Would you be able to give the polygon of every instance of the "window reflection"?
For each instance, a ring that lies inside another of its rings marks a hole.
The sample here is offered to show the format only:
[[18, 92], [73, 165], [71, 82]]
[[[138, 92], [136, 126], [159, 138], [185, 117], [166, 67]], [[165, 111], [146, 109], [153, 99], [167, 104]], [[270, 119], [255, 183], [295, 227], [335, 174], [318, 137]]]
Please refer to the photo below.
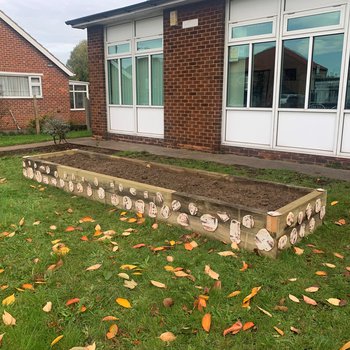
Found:
[[264, 22], [266, 23], [261, 23], [246, 25], [234, 27], [232, 29], [232, 38], [240, 38], [254, 36], [267, 34], [271, 34], [273, 30], [273, 22]]
[[293, 39], [284, 41], [283, 45], [282, 62], [282, 67], [280, 103], [280, 107], [285, 108], [304, 108], [307, 71], [308, 60], [309, 38], [304, 38], [302, 39]]
[[293, 18], [288, 19], [287, 30], [290, 31], [300, 30], [313, 28], [320, 27], [339, 25], [341, 12], [339, 11], [335, 11], [333, 12], [304, 16]]
[[314, 40], [312, 67], [310, 86], [309, 108], [326, 109], [335, 109], [337, 108], [342, 54], [343, 40], [343, 34], [339, 34], [337, 35], [332, 35], [316, 37]]

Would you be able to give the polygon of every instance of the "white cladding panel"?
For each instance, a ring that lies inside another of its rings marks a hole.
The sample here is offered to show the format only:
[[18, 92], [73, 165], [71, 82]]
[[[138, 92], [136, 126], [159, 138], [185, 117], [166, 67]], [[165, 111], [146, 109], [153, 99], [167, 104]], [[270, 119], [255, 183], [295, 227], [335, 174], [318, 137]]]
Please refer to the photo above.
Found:
[[132, 22], [110, 27], [107, 27], [106, 34], [106, 39], [107, 43], [129, 40], [132, 38]]
[[291, 112], [285, 111], [287, 112], [279, 112], [278, 125], [277, 146], [296, 148], [308, 150], [333, 151], [335, 143], [336, 113], [329, 113]]
[[260, 0], [231, 0], [230, 5], [230, 21], [238, 22], [242, 21], [255, 19], [262, 18], [269, 16], [274, 16], [278, 14], [279, 8], [279, 4], [280, 0], [270, 0], [266, 1]]
[[226, 128], [226, 142], [233, 142], [250, 144], [271, 145], [272, 118], [272, 111], [239, 111], [227, 111]]
[[138, 38], [150, 36], [162, 35], [163, 33], [163, 19], [162, 15], [157, 17], [149, 18], [137, 21], [136, 22], [136, 37]]
[[[302, 0], [286, 0], [285, 7], [285, 11], [301, 11], [306, 10], [315, 9], [323, 7], [327, 7], [331, 6], [335, 4], [339, 4], [339, 0], [306, 0], [308, 1]], [[344, 1], [345, 4], [348, 1]]]
[[341, 151], [343, 152], [350, 153], [350, 114], [345, 114], [343, 134], [342, 140], [342, 144]]
[[147, 108], [137, 107], [138, 127], [138, 132], [143, 133], [152, 134], [162, 136], [164, 135], [164, 108]]
[[132, 107], [120, 107], [110, 106], [109, 108], [110, 126], [111, 132], [134, 132], [135, 130], [135, 125], [133, 109]]

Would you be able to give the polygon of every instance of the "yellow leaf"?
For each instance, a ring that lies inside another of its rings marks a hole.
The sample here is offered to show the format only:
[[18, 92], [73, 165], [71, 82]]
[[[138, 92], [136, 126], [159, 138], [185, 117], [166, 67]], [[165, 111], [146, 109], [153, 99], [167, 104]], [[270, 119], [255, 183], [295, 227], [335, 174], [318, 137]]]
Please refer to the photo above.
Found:
[[92, 217], [88, 216], [86, 216], [79, 220], [80, 223], [87, 222], [95, 222], [95, 221]]
[[330, 298], [326, 300], [332, 305], [337, 306], [341, 305], [340, 304], [341, 300], [336, 298]]
[[135, 218], [130, 218], [129, 220], [128, 218], [128, 223], [133, 223], [137, 221], [137, 219]]
[[117, 335], [118, 331], [118, 326], [116, 324], [112, 324], [114, 325], [111, 325], [107, 334], [106, 335], [107, 339], [111, 339], [115, 337]]
[[96, 264], [91, 266], [87, 268], [86, 267], [86, 271], [93, 271], [98, 269], [103, 265], [101, 264]]
[[207, 332], [211, 331], [210, 330], [211, 324], [211, 314], [208, 313], [204, 315], [202, 319], [202, 328]]
[[227, 298], [231, 298], [236, 296], [240, 294], [242, 292], [240, 291], [236, 290], [238, 291], [234, 291], [230, 293], [227, 297]]
[[280, 329], [277, 327], [273, 327], [276, 331], [278, 333], [282, 336], [284, 336], [284, 332]]
[[32, 284], [26, 283], [22, 285], [22, 288], [25, 289], [34, 290], [34, 286]]
[[231, 256], [236, 257], [238, 256], [233, 252], [231, 251], [224, 251], [222, 252], [218, 252], [218, 255], [225, 257]]
[[190, 275], [185, 272], [181, 270], [179, 271], [174, 271], [174, 275], [177, 277], [187, 277]]
[[114, 316], [106, 316], [101, 320], [104, 321], [113, 321], [120, 320]]
[[152, 285], [158, 288], [162, 288], [165, 289], [167, 288], [165, 284], [157, 281], [152, 280], [150, 281]]
[[257, 287], [252, 288], [252, 290], [250, 294], [246, 297], [245, 297], [243, 301], [243, 305], [247, 303], [258, 293], [261, 288], [261, 286]]
[[173, 272], [174, 271], [174, 267], [166, 265], [165, 267], [164, 265], [164, 269], [169, 272]]
[[23, 216], [19, 222], [19, 226], [23, 226], [25, 222], [25, 218]]
[[124, 211], [120, 213], [120, 216], [124, 216], [128, 213], [125, 211]]
[[43, 311], [48, 313], [49, 312], [52, 310], [52, 302], [49, 301], [49, 303], [48, 301], [42, 309]]
[[346, 343], [338, 350], [346, 350], [350, 349], [350, 341]]
[[168, 242], [171, 244], [169, 245], [173, 246], [177, 243], [173, 240], [172, 240]]
[[126, 264], [124, 266], [123, 264], [120, 268], [120, 269], [125, 270], [132, 270], [138, 267], [136, 265]]
[[64, 336], [65, 335], [61, 335], [57, 337], [51, 342], [50, 346], [52, 347], [53, 346], [61, 340]]
[[316, 286], [312, 286], [310, 287], [305, 289], [306, 292], [313, 293], [317, 292], [319, 289], [320, 288]]
[[298, 247], [294, 247], [296, 246], [292, 247], [294, 248], [294, 251], [296, 255], [302, 255], [304, 253], [304, 249], [302, 249]]
[[123, 279], [129, 280], [130, 278], [128, 274], [124, 273], [118, 273], [118, 276]]
[[289, 294], [289, 299], [296, 303], [300, 303], [300, 300], [298, 298], [291, 294]]
[[2, 305], [6, 306], [10, 305], [14, 303], [16, 299], [14, 294], [11, 295], [6, 298], [4, 300], [3, 298]]
[[270, 317], [273, 317], [271, 313], [258, 306], [257, 307], [258, 309], [265, 314]]
[[331, 204], [331, 206], [334, 206], [338, 204], [338, 201], [332, 201]]
[[323, 265], [329, 268], [333, 268], [332, 269], [336, 268], [336, 265], [329, 263], [323, 263]]
[[121, 298], [117, 298], [116, 301], [119, 305], [125, 308], [132, 308], [132, 307], [130, 303], [127, 299]]
[[317, 275], [320, 276], [327, 276], [327, 272], [323, 271], [318, 271], [314, 273]]
[[33, 224], [33, 226], [36, 226], [40, 224], [42, 222], [38, 221], [35, 221]]
[[4, 312], [2, 316], [3, 322], [6, 326], [12, 326], [16, 325], [16, 320], [12, 315], [5, 311]]
[[175, 340], [176, 338], [176, 336], [171, 332], [166, 332], [162, 333], [159, 337], [163, 342], [170, 342]]
[[4, 269], [0, 269], [0, 273], [3, 273], [5, 270]]
[[209, 265], [206, 265], [205, 268], [204, 272], [208, 275], [213, 279], [218, 280], [219, 278], [219, 274], [215, 272], [211, 269]]
[[124, 287], [125, 287], [132, 290], [133, 289], [135, 289], [138, 284], [132, 279], [130, 280], [124, 280], [124, 285], [123, 283]]
[[61, 239], [57, 239], [52, 241], [51, 240], [51, 244], [55, 245], [60, 242], [61, 242]]

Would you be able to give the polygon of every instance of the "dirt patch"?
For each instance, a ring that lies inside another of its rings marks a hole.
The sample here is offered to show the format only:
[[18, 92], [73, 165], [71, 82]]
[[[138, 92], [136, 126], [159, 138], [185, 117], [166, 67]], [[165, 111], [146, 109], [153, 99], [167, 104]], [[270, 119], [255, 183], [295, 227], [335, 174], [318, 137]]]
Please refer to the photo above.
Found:
[[160, 187], [171, 189], [180, 192], [203, 196], [246, 207], [260, 209], [265, 211], [276, 210], [308, 193], [308, 191], [304, 189], [291, 188], [283, 185], [263, 182], [256, 182], [248, 179], [232, 177], [226, 178], [215, 178], [195, 171], [176, 172], [170, 169], [152, 164], [150, 167], [147, 162], [142, 164], [138, 164], [132, 161], [120, 159], [114, 161], [109, 158], [97, 155], [80, 154], [57, 156], [50, 158], [46, 158], [46, 160], [60, 164], [99, 173], [131, 180]]

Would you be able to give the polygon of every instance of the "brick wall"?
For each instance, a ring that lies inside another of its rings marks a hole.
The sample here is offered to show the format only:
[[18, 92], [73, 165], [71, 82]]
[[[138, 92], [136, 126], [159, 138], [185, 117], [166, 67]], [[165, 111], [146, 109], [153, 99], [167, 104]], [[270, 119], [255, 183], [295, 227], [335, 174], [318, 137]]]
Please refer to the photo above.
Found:
[[[165, 143], [171, 146], [183, 148], [216, 151], [220, 149], [221, 135], [221, 125], [223, 82], [225, 30], [225, 0], [209, 0], [193, 5], [189, 5], [173, 9], [178, 11], [178, 26], [169, 26], [170, 11], [165, 11], [164, 16], [164, 85], [165, 107]], [[182, 21], [198, 19], [199, 26], [192, 28], [182, 29]]]
[[[0, 71], [5, 72], [42, 73], [42, 84], [43, 98], [38, 98], [37, 103], [40, 117], [47, 114], [62, 116], [65, 120], [69, 120], [70, 111], [69, 98], [69, 89], [68, 76], [13, 29], [0, 19]], [[15, 130], [16, 127], [11, 118], [8, 111], [10, 109], [17, 120], [21, 128], [25, 129], [28, 125], [29, 120], [34, 119], [33, 99], [12, 99], [0, 98], [0, 109], [3, 116], [0, 120], [0, 130]]]
[[93, 134], [101, 136], [107, 136], [107, 115], [105, 79], [105, 70], [104, 47], [104, 26], [94, 26], [88, 28], [88, 53], [89, 75], [90, 84], [89, 89], [92, 123], [92, 130]]

